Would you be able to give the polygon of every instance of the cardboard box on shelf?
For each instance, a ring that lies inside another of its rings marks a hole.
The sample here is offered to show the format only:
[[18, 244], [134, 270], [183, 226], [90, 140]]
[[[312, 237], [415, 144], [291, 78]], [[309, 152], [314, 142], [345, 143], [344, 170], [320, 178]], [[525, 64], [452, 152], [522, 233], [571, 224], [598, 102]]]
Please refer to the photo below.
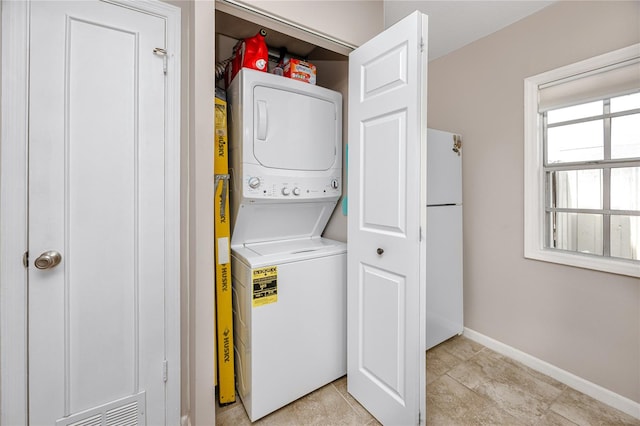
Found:
[[316, 85], [316, 69], [315, 65], [305, 61], [298, 59], [291, 58], [285, 66], [284, 71], [284, 76], [290, 78], [306, 82], [312, 84]]

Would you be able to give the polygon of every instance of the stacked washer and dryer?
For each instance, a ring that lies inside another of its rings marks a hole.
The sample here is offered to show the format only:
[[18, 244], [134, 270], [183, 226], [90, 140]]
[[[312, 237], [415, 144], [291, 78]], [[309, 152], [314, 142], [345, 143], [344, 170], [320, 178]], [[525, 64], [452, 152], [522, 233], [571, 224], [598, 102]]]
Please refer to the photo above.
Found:
[[238, 73], [228, 89], [230, 132], [232, 236], [231, 242], [236, 380], [237, 391], [252, 422], [346, 374], [346, 244], [320, 237], [341, 195], [342, 179], [342, 98], [340, 93], [298, 81], [245, 68]]

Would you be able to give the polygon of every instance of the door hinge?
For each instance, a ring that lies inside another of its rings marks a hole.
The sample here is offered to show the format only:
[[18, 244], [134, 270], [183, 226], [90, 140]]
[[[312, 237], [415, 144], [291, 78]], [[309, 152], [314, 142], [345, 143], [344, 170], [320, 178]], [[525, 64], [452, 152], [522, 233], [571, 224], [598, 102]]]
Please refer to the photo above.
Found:
[[420, 40], [420, 46], [419, 44], [420, 51], [422, 54], [425, 50], [425, 45], [424, 40], [422, 37]]
[[422, 232], [422, 228], [420, 225], [419, 230], [419, 240], [421, 243], [422, 239], [422, 235], [423, 236]]
[[28, 262], [29, 252], [27, 251], [25, 251], [22, 258], [23, 267], [28, 268]]
[[168, 361], [166, 360], [164, 360], [162, 364], [162, 374], [163, 382], [167, 382], [168, 378]]
[[154, 48], [153, 53], [158, 56], [162, 57], [163, 61], [163, 70], [164, 74], [167, 74], [167, 52], [165, 49], [161, 48]]
[[421, 425], [422, 423], [421, 415], [421, 411], [419, 411], [418, 416], [418, 425]]

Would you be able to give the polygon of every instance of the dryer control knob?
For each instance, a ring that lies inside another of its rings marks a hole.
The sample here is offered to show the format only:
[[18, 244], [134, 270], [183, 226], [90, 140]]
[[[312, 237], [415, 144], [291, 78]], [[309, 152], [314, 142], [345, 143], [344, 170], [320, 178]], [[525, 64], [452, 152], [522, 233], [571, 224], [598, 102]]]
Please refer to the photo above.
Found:
[[248, 181], [248, 184], [250, 188], [255, 189], [259, 187], [261, 182], [260, 183], [260, 179], [257, 177], [250, 177]]
[[283, 187], [281, 193], [282, 191], [282, 194], [286, 196], [290, 195], [291, 192], [289, 188], [285, 187]]
[[293, 189], [293, 194], [297, 196], [300, 195], [300, 189], [296, 187], [296, 188]]

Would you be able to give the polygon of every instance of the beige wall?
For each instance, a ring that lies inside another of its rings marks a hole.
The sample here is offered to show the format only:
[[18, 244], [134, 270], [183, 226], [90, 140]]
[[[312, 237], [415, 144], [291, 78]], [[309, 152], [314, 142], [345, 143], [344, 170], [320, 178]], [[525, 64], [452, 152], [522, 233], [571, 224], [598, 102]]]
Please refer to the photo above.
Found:
[[428, 126], [463, 134], [464, 236], [464, 282], [465, 326], [521, 350], [632, 400], [640, 403], [640, 279], [524, 259], [523, 246], [523, 78], [640, 42], [640, 2], [585, 2], [563, 1], [429, 64]]
[[362, 44], [376, 34], [384, 26], [383, 5], [383, 0], [342, 0], [338, 1], [334, 0], [277, 1], [271, 0], [241, 0], [251, 6], [290, 21], [315, 30], [332, 38], [357, 46]]

